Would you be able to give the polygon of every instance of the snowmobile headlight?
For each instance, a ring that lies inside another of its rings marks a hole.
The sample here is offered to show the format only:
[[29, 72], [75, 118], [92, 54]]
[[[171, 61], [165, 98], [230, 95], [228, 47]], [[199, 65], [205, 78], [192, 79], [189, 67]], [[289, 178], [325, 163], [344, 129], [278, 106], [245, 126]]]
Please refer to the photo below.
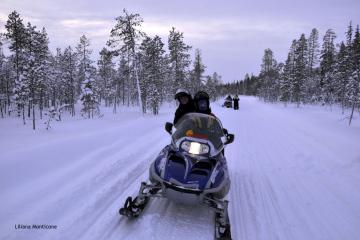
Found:
[[183, 150], [192, 154], [205, 154], [209, 153], [209, 149], [210, 150], [208, 145], [199, 143], [197, 142], [184, 141], [181, 145], [181, 147]]

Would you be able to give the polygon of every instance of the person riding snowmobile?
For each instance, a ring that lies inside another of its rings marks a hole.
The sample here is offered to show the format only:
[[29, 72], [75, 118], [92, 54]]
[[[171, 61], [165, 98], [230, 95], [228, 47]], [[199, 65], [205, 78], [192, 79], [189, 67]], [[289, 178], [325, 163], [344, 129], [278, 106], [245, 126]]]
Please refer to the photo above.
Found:
[[191, 95], [188, 91], [183, 89], [179, 89], [178, 91], [177, 89], [175, 96], [175, 100], [177, 100], [179, 101], [179, 105], [177, 109], [176, 108], [175, 116], [173, 122], [173, 124], [169, 123], [167, 123], [165, 127], [166, 131], [171, 132], [172, 130], [173, 125], [175, 125], [182, 116], [188, 113], [196, 111], [195, 110], [194, 103]]
[[194, 99], [195, 112], [212, 115], [212, 116], [216, 116], [211, 112], [209, 96], [205, 91], [199, 91], [195, 94]]
[[175, 113], [174, 122], [173, 120], [174, 126], [180, 118], [187, 113], [196, 111], [195, 110], [193, 100], [191, 95], [188, 91], [183, 89], [178, 89], [175, 95], [175, 100], [177, 100], [179, 101], [179, 105]]
[[[206, 114], [213, 116], [217, 118], [215, 114], [212, 113], [210, 106], [210, 102], [209, 95], [204, 91], [198, 91], [194, 96], [194, 98], [195, 112]], [[224, 135], [227, 136], [228, 134], [228, 130], [225, 128], [223, 128]], [[225, 155], [224, 150], [223, 148], [222, 152], [224, 156]]]

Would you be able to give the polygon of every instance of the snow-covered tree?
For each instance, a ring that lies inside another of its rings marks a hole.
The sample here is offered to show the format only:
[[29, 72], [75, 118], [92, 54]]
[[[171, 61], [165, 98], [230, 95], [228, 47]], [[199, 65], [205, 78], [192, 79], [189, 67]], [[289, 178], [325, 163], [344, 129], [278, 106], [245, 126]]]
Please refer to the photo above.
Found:
[[209, 95], [211, 100], [215, 101], [217, 100], [221, 93], [218, 91], [218, 87], [221, 83], [221, 76], [216, 72], [215, 72], [211, 75], [213, 76], [206, 76], [206, 82], [204, 87], [206, 91], [207, 91]]
[[32, 111], [32, 115], [33, 129], [35, 129], [35, 106], [38, 105], [40, 110], [40, 118], [42, 118], [42, 113], [43, 105], [45, 94], [46, 81], [48, 72], [48, 59], [49, 55], [48, 46], [48, 42], [46, 32], [44, 28], [42, 31], [37, 31], [35, 26], [32, 26], [29, 22], [26, 28], [26, 39], [24, 51], [24, 58], [27, 61], [22, 65], [23, 77], [23, 85], [27, 90], [28, 95], [24, 97], [26, 97], [28, 101], [28, 114], [30, 118], [30, 111]]
[[62, 79], [62, 57], [63, 59], [62, 53], [60, 48], [56, 48], [56, 55], [54, 56], [50, 55], [49, 72], [49, 74], [48, 81], [46, 81], [47, 87], [47, 92], [49, 100], [51, 103], [50, 105], [56, 109], [60, 103], [61, 93], [62, 83], [61, 85]]
[[40, 115], [40, 119], [42, 119], [42, 113], [44, 108], [44, 104], [48, 107], [48, 101], [49, 97], [47, 92], [48, 88], [47, 82], [49, 81], [50, 73], [50, 58], [51, 54], [48, 47], [49, 43], [48, 37], [45, 28], [44, 28], [36, 35], [37, 39], [37, 43], [36, 47], [35, 54], [37, 65], [37, 72], [36, 74], [39, 82], [38, 89], [38, 94]]
[[0, 112], [2, 119], [6, 114], [6, 106], [7, 96], [6, 92], [7, 92], [6, 86], [5, 73], [5, 63], [6, 65], [5, 57], [3, 53], [2, 46], [2, 42], [0, 38]]
[[77, 69], [78, 74], [76, 84], [76, 90], [77, 90], [76, 94], [77, 96], [81, 94], [81, 86], [85, 80], [86, 79], [86, 75], [89, 74], [91, 67], [92, 61], [90, 55], [92, 54], [92, 50], [90, 48], [90, 40], [84, 35], [83, 34], [80, 38], [80, 42], [78, 44], [76, 48], [77, 64]]
[[319, 41], [319, 33], [317, 29], [315, 28], [313, 28], [310, 34], [309, 38], [307, 42], [307, 47], [308, 51], [307, 58], [307, 64], [310, 77], [312, 76], [314, 72], [314, 68], [319, 64], [320, 48]]
[[76, 55], [72, 49], [71, 46], [70, 46], [65, 49], [63, 54], [62, 55], [60, 64], [61, 66], [61, 71], [62, 75], [61, 79], [62, 81], [61, 94], [60, 100], [61, 104], [65, 104], [69, 105], [70, 111], [71, 116], [75, 116], [75, 112], [76, 94], [76, 88], [77, 86], [76, 81], [76, 77], [77, 71], [76, 64], [77, 58], [76, 60]]
[[121, 84], [121, 89], [119, 92], [119, 96], [121, 97], [123, 105], [127, 104], [126, 103], [126, 98], [128, 99], [127, 103], [129, 106], [129, 94], [128, 94], [130, 91], [130, 81], [129, 83], [130, 75], [131, 75], [129, 65], [124, 56], [123, 55], [120, 59], [118, 68], [117, 72], [118, 72], [117, 78], [117, 82], [120, 86]]
[[85, 79], [82, 84], [81, 89], [81, 93], [80, 99], [82, 103], [82, 107], [81, 111], [82, 115], [83, 116], [87, 118], [93, 118], [95, 113], [97, 116], [100, 112], [99, 111], [98, 92], [98, 89], [96, 89], [95, 79], [92, 78], [92, 74], [88, 73], [86, 73]]
[[308, 77], [307, 72], [307, 62], [308, 56], [307, 41], [304, 34], [302, 34], [300, 38], [297, 42], [296, 47], [294, 53], [294, 77], [292, 83], [292, 100], [296, 102], [299, 107], [300, 102], [304, 102], [307, 90], [306, 91], [306, 86], [305, 84]]
[[168, 39], [168, 47], [170, 52], [169, 55], [169, 61], [170, 61], [172, 85], [173, 86], [172, 93], [174, 94], [178, 88], [184, 88], [190, 90], [190, 86], [189, 77], [187, 76], [188, 70], [190, 63], [190, 56], [189, 51], [191, 48], [191, 46], [184, 44], [184, 38], [183, 33], [178, 31], [173, 27], [170, 32]]
[[308, 56], [307, 65], [307, 78], [306, 78], [304, 83], [306, 87], [306, 101], [309, 102], [313, 102], [316, 100], [317, 90], [318, 92], [319, 81], [320, 77], [319, 76], [318, 66], [320, 61], [319, 58], [320, 54], [319, 33], [317, 29], [313, 28], [307, 41]]
[[353, 79], [353, 73], [355, 68], [354, 63], [355, 65], [354, 58], [354, 52], [353, 31], [352, 22], [350, 22], [346, 34], [346, 53], [344, 57], [344, 62], [345, 60], [346, 66], [344, 70], [343, 68], [343, 77], [345, 77], [346, 78], [342, 80], [346, 82], [345, 91], [345, 97], [344, 95], [345, 101], [345, 105], [349, 106], [351, 105], [351, 101], [350, 99], [352, 94], [350, 93], [353, 88], [351, 87], [354, 86], [354, 82], [352, 80], [350, 83], [350, 79]]
[[114, 105], [114, 111], [116, 111], [117, 95], [117, 91], [118, 87], [115, 81], [115, 64], [113, 61], [113, 53], [105, 48], [103, 48], [100, 52], [100, 58], [98, 61], [98, 74], [100, 89], [100, 99], [104, 99], [105, 101], [105, 106], [109, 106], [112, 101]]
[[163, 62], [164, 57], [163, 55], [164, 53], [163, 44], [159, 36], [155, 36], [154, 38], [146, 37], [142, 43], [140, 48], [141, 50], [141, 63], [142, 71], [141, 77], [142, 79], [141, 84], [143, 108], [143, 112], [146, 112], [146, 109], [151, 109], [154, 114], [158, 114], [159, 107], [161, 102], [162, 86], [164, 78], [163, 70], [164, 60]]
[[[138, 74], [138, 70], [139, 70], [137, 65], [138, 61], [137, 56], [137, 43], [140, 38], [144, 36], [144, 33], [138, 29], [141, 25], [143, 21], [139, 14], [129, 14], [124, 8], [123, 15], [116, 18], [116, 24], [111, 31], [110, 36], [110, 40], [108, 41], [108, 45], [113, 48], [119, 55], [126, 56], [129, 68], [135, 77], [137, 94], [138, 98], [137, 99], [140, 106], [141, 111], [143, 110], [142, 105], [140, 84]], [[128, 82], [129, 90], [134, 90], [130, 87], [132, 87], [131, 75], [129, 74]], [[128, 91], [128, 104], [129, 104], [132, 93], [136, 91]]]
[[345, 44], [342, 42], [340, 46], [339, 52], [337, 55], [337, 60], [335, 66], [335, 76], [334, 74], [335, 80], [334, 88], [335, 94], [337, 99], [336, 100], [341, 103], [343, 113], [345, 108], [346, 100], [346, 86], [347, 88], [349, 78], [348, 73], [348, 67], [347, 50]]
[[279, 71], [278, 73], [277, 63], [274, 57], [273, 53], [271, 49], [265, 49], [261, 67], [260, 77], [262, 80], [260, 90], [260, 96], [266, 101], [274, 101], [277, 99], [278, 85], [278, 79]]
[[191, 73], [191, 81], [192, 79], [191, 86], [192, 84], [191, 88], [193, 92], [196, 92], [202, 89], [203, 84], [204, 86], [203, 79], [203, 74], [205, 71], [205, 65], [203, 65], [201, 55], [200, 49], [196, 49], [195, 52], [195, 59], [193, 63], [193, 69]]
[[323, 39], [323, 44], [321, 52], [321, 61], [320, 65], [321, 73], [321, 81], [320, 85], [321, 91], [321, 98], [324, 103], [328, 103], [331, 105], [333, 102], [334, 89], [335, 59], [336, 54], [334, 41], [336, 37], [335, 33], [332, 29], [328, 29]]
[[10, 41], [9, 50], [13, 53], [9, 60], [12, 62], [15, 73], [14, 86], [13, 93], [14, 91], [14, 96], [17, 106], [19, 117], [22, 111], [23, 123], [26, 124], [25, 117], [25, 106], [27, 102], [27, 94], [23, 80], [22, 72], [24, 63], [25, 63], [24, 52], [26, 40], [26, 36], [25, 27], [22, 20], [17, 12], [13, 11], [8, 17], [8, 19], [5, 25], [6, 31], [5, 35], [6, 39]]
[[286, 62], [285, 62], [283, 70], [280, 77], [279, 86], [279, 99], [285, 103], [286, 106], [287, 102], [291, 101], [292, 93], [292, 86], [295, 76], [295, 50], [297, 45], [297, 41], [293, 40]]
[[25, 61], [24, 56], [24, 50], [26, 42], [26, 34], [25, 27], [23, 23], [23, 20], [21, 19], [19, 14], [15, 11], [13, 11], [8, 17], [8, 19], [5, 25], [7, 32], [6, 31], [5, 36], [10, 42], [10, 44], [9, 49], [14, 53], [14, 57], [12, 59], [14, 66], [14, 67], [16, 74], [16, 81], [19, 82], [21, 77], [22, 69], [22, 65], [23, 65]]
[[357, 25], [357, 27], [354, 38], [353, 45], [353, 70], [349, 80], [348, 87], [348, 98], [351, 105], [351, 112], [349, 124], [350, 125], [352, 120], [355, 108], [359, 108], [360, 106], [360, 36], [359, 25]]

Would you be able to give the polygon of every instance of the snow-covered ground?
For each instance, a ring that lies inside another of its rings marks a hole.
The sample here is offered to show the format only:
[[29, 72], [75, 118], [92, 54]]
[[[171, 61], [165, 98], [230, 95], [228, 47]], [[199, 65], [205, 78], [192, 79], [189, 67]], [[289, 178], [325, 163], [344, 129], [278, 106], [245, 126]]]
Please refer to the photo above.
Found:
[[[174, 109], [164, 107], [159, 116], [142, 116], [133, 109], [124, 109], [116, 115], [107, 112], [102, 119], [86, 120], [76, 118], [54, 123], [50, 132], [41, 127], [35, 133], [30, 126], [23, 127], [20, 119], [0, 119], [0, 239], [130, 239], [168, 239], [213, 239], [213, 213], [202, 206], [196, 209], [173, 203], [165, 199], [153, 199], [140, 218], [132, 221], [119, 217], [118, 210], [128, 195], [134, 195], [138, 190], [141, 181], [146, 180], [150, 163], [170, 138], [164, 130], [164, 123], [173, 119]], [[226, 151], [232, 183], [228, 197], [233, 239], [265, 240], [278, 239], [295, 239], [357, 240], [360, 234], [360, 122], [357, 118], [349, 128], [339, 111], [315, 107], [296, 108], [291, 106], [285, 108], [281, 105], [265, 104], [252, 97], [241, 97], [239, 111], [221, 108], [219, 102], [212, 105], [213, 111], [222, 121], [224, 126], [235, 135], [235, 142], [227, 147]], [[56, 225], [58, 229], [16, 229], [18, 224], [27, 225], [39, 224]]]

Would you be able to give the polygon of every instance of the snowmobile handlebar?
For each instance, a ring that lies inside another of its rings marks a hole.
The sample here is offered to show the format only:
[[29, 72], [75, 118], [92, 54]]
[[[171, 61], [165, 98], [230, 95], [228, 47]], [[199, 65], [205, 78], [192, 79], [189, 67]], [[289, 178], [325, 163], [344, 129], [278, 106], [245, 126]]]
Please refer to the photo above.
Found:
[[165, 130], [171, 135], [172, 134], [172, 130], [173, 124], [169, 122], [166, 122], [165, 125]]
[[233, 142], [235, 137], [234, 134], [226, 134], [226, 140], [224, 144], [225, 145], [229, 144]]

